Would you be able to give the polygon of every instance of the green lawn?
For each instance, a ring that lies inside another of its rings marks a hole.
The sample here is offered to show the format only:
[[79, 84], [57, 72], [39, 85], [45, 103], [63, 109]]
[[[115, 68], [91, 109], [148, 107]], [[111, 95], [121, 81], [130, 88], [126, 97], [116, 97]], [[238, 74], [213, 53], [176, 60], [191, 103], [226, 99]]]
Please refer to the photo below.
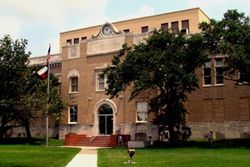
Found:
[[123, 167], [127, 166], [140, 167], [249, 167], [250, 163], [250, 148], [216, 148], [212, 149], [204, 148], [198, 148], [192, 147], [194, 148], [175, 148], [153, 149], [137, 149], [133, 160], [136, 164], [129, 165], [123, 163], [128, 160], [127, 149], [104, 149], [98, 150], [98, 167]]
[[78, 153], [80, 149], [72, 148], [49, 147], [40, 146], [24, 145], [0, 145], [0, 167], [65, 167], [70, 160]]

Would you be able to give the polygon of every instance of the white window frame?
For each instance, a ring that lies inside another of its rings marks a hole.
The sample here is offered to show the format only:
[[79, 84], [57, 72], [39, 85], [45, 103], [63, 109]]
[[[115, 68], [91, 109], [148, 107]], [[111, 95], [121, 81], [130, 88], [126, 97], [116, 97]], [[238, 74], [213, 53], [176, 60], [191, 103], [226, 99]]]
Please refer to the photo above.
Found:
[[[216, 56], [216, 58], [215, 56], [213, 60], [214, 64], [214, 85], [219, 86], [224, 85], [224, 66], [225, 68], [224, 61], [224, 57], [222, 56]], [[217, 67], [222, 67], [223, 69], [223, 76], [222, 74], [223, 79], [223, 83], [217, 83]], [[217, 65], [216, 63], [216, 59], [222, 59], [223, 64], [221, 65]]]
[[[225, 56], [219, 55], [218, 56], [210, 57], [210, 61], [211, 75], [211, 84], [205, 84], [205, 80], [204, 71], [205, 66], [203, 66], [202, 71], [202, 77], [203, 83], [203, 87], [218, 86], [223, 86], [224, 84], [224, 77], [223, 79], [223, 83], [217, 83], [217, 73], [216, 68], [219, 67], [223, 67], [224, 69], [225, 65]], [[222, 59], [223, 63], [222, 65], [217, 65], [216, 63], [216, 59]], [[224, 76], [224, 71], [223, 73], [223, 78]]]
[[204, 66], [203, 64], [202, 72], [203, 76], [202, 74], [203, 80], [203, 87], [208, 87], [213, 85], [213, 79], [212, 68], [213, 70], [212, 65], [212, 59], [210, 59], [209, 63], [210, 61], [210, 70], [211, 84], [205, 84], [205, 74], [204, 70], [206, 67], [205, 68], [206, 64]]
[[[78, 118], [78, 106], [76, 105], [71, 105], [68, 110], [68, 124], [77, 124]], [[72, 106], [73, 107], [76, 107], [76, 121], [71, 121], [71, 115], [72, 117], [71, 110]]]
[[[77, 76], [73, 76], [69, 78], [70, 82], [69, 87], [70, 85], [69, 91], [70, 89], [70, 93], [78, 93], [78, 84], [79, 85], [78, 81], [79, 83], [78, 79], [79, 80]], [[72, 88], [72, 81], [75, 77], [77, 80], [76, 85], [77, 89], [76, 91], [73, 91]]]
[[108, 86], [107, 81], [107, 77], [105, 74], [104, 78], [103, 89], [100, 88], [99, 78], [102, 73], [101, 71], [97, 71], [96, 74], [96, 92], [101, 92], [106, 91], [105, 88], [106, 90]]
[[[136, 123], [143, 123], [148, 122], [148, 102], [146, 101], [139, 101], [137, 102], [136, 103]], [[138, 104], [140, 104], [141, 103], [146, 103], [146, 109], [142, 111], [138, 111]], [[145, 115], [145, 120], [138, 120], [138, 113], [144, 113]]]

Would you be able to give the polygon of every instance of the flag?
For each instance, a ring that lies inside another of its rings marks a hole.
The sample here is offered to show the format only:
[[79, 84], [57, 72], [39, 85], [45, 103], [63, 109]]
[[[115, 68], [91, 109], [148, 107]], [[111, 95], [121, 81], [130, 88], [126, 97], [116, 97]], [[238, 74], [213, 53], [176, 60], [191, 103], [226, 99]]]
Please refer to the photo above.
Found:
[[48, 68], [49, 67], [45, 66], [37, 72], [39, 76], [43, 79], [46, 79]]
[[48, 71], [49, 65], [50, 53], [51, 47], [49, 44], [49, 47], [46, 59], [46, 65], [37, 72], [39, 76], [43, 79], [46, 79]]
[[48, 66], [49, 63], [50, 55], [51, 48], [51, 45], [49, 45], [47, 56], [46, 61]]

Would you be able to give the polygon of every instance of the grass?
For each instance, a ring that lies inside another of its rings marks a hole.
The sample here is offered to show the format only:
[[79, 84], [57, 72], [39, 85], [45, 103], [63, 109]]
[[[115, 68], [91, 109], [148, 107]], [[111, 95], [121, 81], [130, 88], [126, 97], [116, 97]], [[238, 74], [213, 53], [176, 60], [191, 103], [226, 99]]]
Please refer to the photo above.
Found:
[[[47, 147], [39, 145], [0, 145], [0, 167], [65, 167], [68, 163], [80, 150], [81, 149], [73, 148], [67, 148], [57, 147], [51, 146]], [[49, 144], [50, 145], [61, 145], [61, 141], [51, 140], [50, 139]], [[43, 143], [42, 141], [41, 144]]]
[[[137, 167], [213, 167], [236, 167], [234, 166], [241, 167], [249, 167], [250, 161], [250, 148], [216, 148], [212, 149], [196, 147], [190, 147], [188, 148], [165, 148], [137, 149], [133, 160], [137, 164], [133, 164], [130, 166]], [[98, 151], [98, 167], [122, 167], [129, 166], [128, 164], [124, 164], [124, 162], [128, 161], [127, 149], [102, 149]]]

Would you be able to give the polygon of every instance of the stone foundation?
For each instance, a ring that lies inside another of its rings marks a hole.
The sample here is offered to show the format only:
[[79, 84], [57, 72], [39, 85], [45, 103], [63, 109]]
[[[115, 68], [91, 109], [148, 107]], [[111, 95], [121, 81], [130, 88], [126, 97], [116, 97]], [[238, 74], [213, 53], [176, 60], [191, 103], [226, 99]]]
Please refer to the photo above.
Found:
[[246, 122], [240, 121], [236, 121], [232, 122], [205, 122], [189, 123], [192, 132], [191, 139], [199, 139], [204, 138], [204, 135], [208, 133], [208, 132], [212, 130], [214, 133], [214, 138], [218, 139], [231, 138], [250, 138], [250, 121], [244, 121]]

